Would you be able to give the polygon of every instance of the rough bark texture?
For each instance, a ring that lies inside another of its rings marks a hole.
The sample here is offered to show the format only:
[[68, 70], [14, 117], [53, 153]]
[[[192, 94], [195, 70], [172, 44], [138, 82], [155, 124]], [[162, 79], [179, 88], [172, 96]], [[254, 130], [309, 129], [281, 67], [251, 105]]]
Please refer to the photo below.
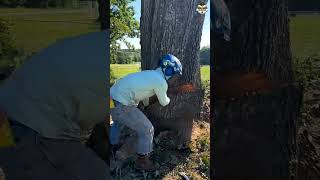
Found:
[[109, 7], [108, 7], [109, 5], [107, 1], [108, 0], [98, 0], [99, 6], [99, 20], [101, 25], [100, 26], [101, 30], [104, 30], [109, 29], [110, 20], [109, 19]]
[[[245, 95], [216, 97], [213, 93], [215, 117], [212, 121], [214, 136], [212, 154], [215, 178], [219, 180], [255, 180], [259, 179], [288, 180], [297, 179], [297, 148], [296, 137], [297, 128], [296, 122], [300, 107], [302, 95], [302, 88], [294, 83], [290, 45], [287, 0], [225, 0], [231, 12], [232, 27], [231, 42], [224, 42], [218, 39], [214, 39], [214, 59], [211, 73], [213, 78], [223, 79], [223, 76], [237, 72], [244, 75], [257, 72], [265, 74], [273, 86], [269, 89], [263, 87], [269, 85], [263, 83], [259, 85], [254, 83], [268, 81], [262, 80], [252, 80], [245, 83], [248, 87], [243, 84], [231, 87], [223, 92], [236, 92], [242, 90], [253, 90], [254, 93], [234, 93]], [[226, 81], [214, 85], [218, 87], [231, 82]], [[259, 89], [258, 96], [255, 88]]]
[[266, 73], [268, 77], [274, 80], [292, 80], [292, 66], [289, 35], [289, 30], [287, 0], [225, 0], [230, 10], [232, 24], [231, 43], [224, 43], [221, 41], [215, 41], [214, 46], [214, 51], [215, 61], [213, 62], [219, 69], [224, 71], [232, 69], [249, 71], [254, 70], [262, 71]]
[[[200, 86], [200, 72], [199, 53], [202, 30], [203, 26], [204, 16], [196, 12], [197, 6], [202, 0], [142, 0], [141, 33], [142, 70], [153, 69], [157, 66], [160, 57], [168, 53], [172, 54], [179, 58], [183, 66], [183, 76], [180, 83], [190, 83], [199, 88]], [[177, 95], [171, 98], [170, 106], [162, 107], [158, 104], [151, 106], [146, 113], [153, 123], [156, 130], [165, 129], [177, 130], [181, 133], [183, 141], [190, 139], [192, 126], [192, 121], [195, 115], [199, 115], [201, 99], [201, 91], [197, 92]]]
[[297, 85], [285, 85], [281, 87], [276, 87], [271, 90], [252, 96], [242, 96], [231, 100], [227, 98], [217, 98], [215, 107], [216, 115], [216, 121], [212, 122], [215, 128], [214, 135], [213, 144], [215, 175], [216, 179], [230, 180], [234, 179], [241, 180], [271, 180], [283, 180], [296, 179], [296, 171], [297, 167], [296, 160], [296, 121], [302, 97], [301, 94], [301, 87]]

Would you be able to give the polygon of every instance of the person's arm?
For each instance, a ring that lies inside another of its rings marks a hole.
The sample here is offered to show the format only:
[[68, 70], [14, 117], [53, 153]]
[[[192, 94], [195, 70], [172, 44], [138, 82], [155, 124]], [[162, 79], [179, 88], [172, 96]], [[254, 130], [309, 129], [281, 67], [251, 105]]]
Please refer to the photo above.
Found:
[[[161, 84], [154, 89], [156, 96], [159, 102], [162, 106], [165, 106], [169, 104], [170, 103], [170, 99], [167, 95], [168, 85], [166, 83], [162, 83], [164, 84]], [[152, 100], [153, 101], [152, 97], [150, 101]]]
[[168, 86], [165, 82], [161, 84], [156, 84], [158, 85], [154, 88], [155, 94], [155, 95], [149, 98], [145, 99], [141, 102], [139, 103], [138, 108], [143, 109], [145, 109], [145, 106], [149, 106], [158, 102], [163, 106], [165, 106], [169, 104], [170, 103], [170, 99], [167, 95]]

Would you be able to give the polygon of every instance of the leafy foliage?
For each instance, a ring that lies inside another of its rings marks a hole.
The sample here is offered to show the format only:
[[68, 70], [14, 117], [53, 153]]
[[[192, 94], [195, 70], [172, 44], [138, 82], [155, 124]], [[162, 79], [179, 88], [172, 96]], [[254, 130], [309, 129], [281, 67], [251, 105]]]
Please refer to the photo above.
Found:
[[210, 65], [210, 48], [208, 47], [203, 47], [200, 51], [200, 64], [203, 65]]
[[133, 50], [117, 50], [116, 52], [116, 56], [112, 59], [111, 60], [111, 64], [130, 64], [136, 62], [141, 62], [141, 57], [139, 51]]
[[25, 4], [26, 0], [0, 0], [0, 6], [3, 5], [1, 6], [12, 7], [23, 6]]
[[320, 78], [320, 76], [317, 69], [316, 65], [320, 62], [320, 57], [318, 56], [309, 56], [311, 57], [303, 58], [297, 58], [295, 57], [293, 61], [295, 77], [297, 81], [304, 85], [305, 88], [307, 88], [310, 86], [311, 80]]
[[320, 1], [318, 0], [310, 0], [306, 1], [296, 0], [289, 0], [289, 10], [296, 11], [309, 11], [320, 10]]
[[125, 43], [129, 49], [133, 49], [134, 48], [129, 42], [125, 41], [126, 36], [132, 38], [140, 36], [139, 35], [139, 24], [137, 20], [135, 20], [134, 15], [135, 14], [134, 9], [131, 5], [130, 7], [129, 4], [135, 0], [111, 0], [110, 3], [110, 40], [111, 48], [110, 46], [111, 56], [111, 62], [116, 62], [117, 50], [119, 50], [120, 48], [119, 40]]

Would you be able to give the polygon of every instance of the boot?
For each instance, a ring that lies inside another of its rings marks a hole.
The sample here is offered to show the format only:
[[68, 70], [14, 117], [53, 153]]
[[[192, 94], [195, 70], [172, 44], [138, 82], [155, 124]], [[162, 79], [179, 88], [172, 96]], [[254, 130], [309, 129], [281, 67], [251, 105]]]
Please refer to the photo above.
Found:
[[150, 159], [149, 155], [139, 155], [139, 153], [135, 165], [136, 169], [141, 170], [150, 171], [154, 171], [158, 168]]

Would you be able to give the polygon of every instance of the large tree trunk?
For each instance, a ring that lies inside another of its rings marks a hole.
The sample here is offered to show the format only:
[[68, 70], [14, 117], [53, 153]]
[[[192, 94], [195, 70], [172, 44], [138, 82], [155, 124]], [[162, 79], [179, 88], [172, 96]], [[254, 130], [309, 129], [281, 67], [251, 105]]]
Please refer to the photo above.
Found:
[[109, 9], [108, 5], [109, 7], [107, 0], [98, 0], [99, 8], [99, 18], [98, 18], [100, 22], [101, 26], [100, 26], [102, 31], [103, 30], [109, 29], [110, 22], [109, 17], [110, 17], [109, 14]]
[[[183, 76], [180, 83], [191, 83], [196, 87], [200, 88], [200, 72], [199, 53], [204, 17], [195, 11], [197, 6], [202, 0], [142, 0], [141, 33], [141, 43], [142, 65], [142, 70], [153, 69], [157, 66], [160, 57], [168, 53], [172, 54], [179, 58], [183, 66]], [[171, 103], [166, 107], [162, 107], [158, 104], [150, 107], [147, 112], [147, 115], [151, 120], [156, 130], [167, 129], [176, 130], [181, 133], [181, 141], [186, 141], [190, 139], [192, 127], [192, 122], [196, 114], [199, 115], [201, 99], [200, 95], [200, 91], [196, 92], [171, 96]]]
[[297, 178], [297, 167], [296, 120], [300, 109], [302, 93], [302, 87], [294, 83], [291, 52], [290, 48], [287, 0], [227, 0], [227, 4], [230, 9], [232, 24], [231, 42], [214, 39], [214, 58], [211, 76], [215, 88], [212, 95], [215, 100], [215, 106], [216, 116], [213, 120], [214, 135], [212, 155], [214, 164], [215, 176], [218, 179], [254, 180], [259, 179], [288, 180]]
[[262, 71], [268, 75], [268, 77], [274, 80], [280, 80], [291, 81], [293, 77], [290, 43], [288, 16], [287, 0], [226, 0], [226, 1], [231, 13], [232, 29], [232, 43], [225, 43], [216, 40], [214, 43], [214, 60], [213, 64], [218, 67], [218, 71], [239, 70], [249, 71], [251, 70]]

